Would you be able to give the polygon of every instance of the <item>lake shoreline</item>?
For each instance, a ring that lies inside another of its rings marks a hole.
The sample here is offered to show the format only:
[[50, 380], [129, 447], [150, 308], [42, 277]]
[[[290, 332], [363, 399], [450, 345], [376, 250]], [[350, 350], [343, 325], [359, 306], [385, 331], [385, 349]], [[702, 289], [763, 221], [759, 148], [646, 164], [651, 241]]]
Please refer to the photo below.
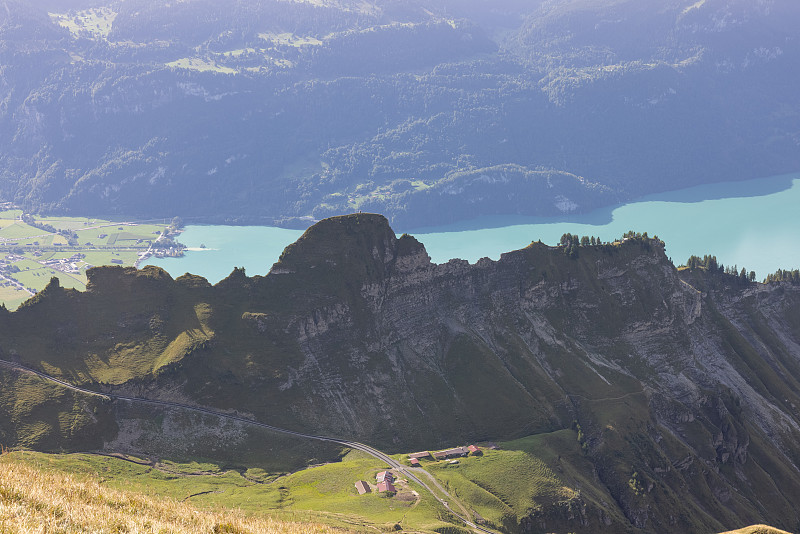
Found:
[[[535, 240], [555, 246], [563, 233], [593, 236], [610, 242], [631, 230], [657, 235], [666, 242], [668, 254], [676, 265], [685, 262], [690, 255], [714, 254], [722, 263], [756, 271], [760, 279], [780, 268], [786, 269], [800, 267], [800, 216], [794, 206], [800, 205], [800, 172], [743, 182], [725, 182], [696, 186], [688, 189], [647, 196], [642, 200], [599, 210], [586, 214], [551, 218], [514, 216], [488, 217], [437, 227], [394, 230], [399, 234], [410, 233], [423, 243], [434, 263], [445, 263], [455, 257], [473, 263], [484, 257], [496, 260], [503, 253], [523, 248]], [[202, 276], [215, 283], [230, 274], [234, 267], [244, 267], [249, 274], [265, 275], [286, 246], [297, 240], [304, 231], [266, 226], [189, 225], [179, 239], [187, 246], [185, 257], [154, 260], [147, 263], [160, 266], [176, 277], [186, 272]]]

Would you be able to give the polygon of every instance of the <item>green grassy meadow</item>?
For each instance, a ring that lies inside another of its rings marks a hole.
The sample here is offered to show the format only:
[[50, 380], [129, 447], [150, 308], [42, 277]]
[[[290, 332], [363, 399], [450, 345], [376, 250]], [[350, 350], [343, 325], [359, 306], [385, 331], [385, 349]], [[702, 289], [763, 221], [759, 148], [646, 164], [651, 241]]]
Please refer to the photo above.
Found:
[[398, 494], [391, 498], [372, 493], [359, 496], [353, 484], [360, 479], [374, 484], [376, 473], [386, 467], [379, 461], [355, 450], [343, 457], [342, 461], [312, 467], [288, 474], [271, 474], [256, 467], [248, 468], [225, 466], [200, 460], [180, 463], [166, 460], [157, 461], [134, 457], [116, 457], [93, 454], [48, 454], [24, 451], [17, 451], [3, 456], [2, 461], [21, 462], [49, 472], [56, 471], [93, 478], [109, 488], [147, 494], [153, 497], [166, 497], [186, 502], [202, 510], [237, 509], [249, 515], [264, 515], [285, 520], [313, 521], [363, 532], [392, 531], [397, 524], [405, 531], [439, 532], [455, 526], [441, 520], [445, 510], [421, 488], [400, 481]]
[[612, 498], [606, 492], [597, 490], [591, 480], [586, 479], [588, 463], [573, 430], [562, 430], [554, 432], [534, 435], [501, 444], [498, 450], [483, 449], [482, 455], [459, 458], [457, 464], [447, 461], [425, 462], [423, 466], [440, 481], [451, 494], [477, 513], [490, 528], [508, 532], [519, 531], [522, 518], [550, 513], [554, 510], [578, 509], [584, 503], [599, 504]]
[[28, 225], [20, 221], [10, 221], [10, 225], [9, 222], [0, 229], [0, 237], [7, 239], [30, 239], [34, 237], [46, 234], [46, 232]]
[[9, 285], [1, 285], [8, 283], [4, 282], [0, 282], [0, 301], [9, 309], [14, 309], [30, 297], [30, 294], [26, 292]]
[[[272, 473], [260, 468], [225, 465], [202, 459], [174, 461], [131, 456], [80, 453], [54, 454], [15, 450], [0, 455], [1, 464], [20, 464], [48, 473], [64, 473], [82, 480], [93, 481], [110, 490], [144, 494], [153, 499], [166, 499], [185, 503], [199, 510], [214, 512], [236, 511], [247, 517], [322, 524], [355, 532], [383, 532], [400, 530], [421, 533], [469, 533], [424, 490], [401, 479], [397, 484], [399, 492], [392, 498], [374, 493], [359, 496], [353, 483], [362, 480], [374, 483], [376, 473], [387, 466], [360, 451], [351, 451], [338, 462], [313, 466], [291, 473]], [[566, 511], [581, 498], [591, 501], [597, 496], [581, 491], [589, 487], [569, 462], [574, 460], [574, 431], [560, 431], [550, 434], [536, 435], [501, 444], [501, 450], [485, 450], [483, 455], [458, 459], [458, 463], [427, 461], [424, 465], [451, 494], [451, 506], [469, 509], [472, 517], [486, 527], [503, 532], [518, 532], [521, 527], [519, 519], [545, 506]], [[778, 530], [760, 524], [725, 534], [785, 534]], [[555, 470], [547, 464], [556, 460]]]

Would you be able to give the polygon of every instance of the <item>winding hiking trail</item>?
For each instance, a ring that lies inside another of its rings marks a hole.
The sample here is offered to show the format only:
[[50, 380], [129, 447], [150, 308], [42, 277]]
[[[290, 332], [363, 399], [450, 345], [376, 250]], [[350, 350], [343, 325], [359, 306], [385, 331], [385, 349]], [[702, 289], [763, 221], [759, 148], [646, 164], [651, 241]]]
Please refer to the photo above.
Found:
[[[303, 433], [281, 428], [236, 415], [221, 412], [197, 406], [167, 401], [102, 393], [74, 385], [45, 373], [14, 362], [0, 360], [0, 366], [13, 370], [33, 374], [43, 379], [57, 384], [65, 388], [88, 395], [100, 397], [110, 402], [119, 401], [160, 406], [168, 408], [192, 411], [211, 415], [263, 428], [280, 433], [302, 438], [333, 443], [364, 452], [382, 461], [423, 488], [447, 509], [451, 514], [476, 532], [482, 532], [490, 534], [497, 534], [497, 531], [482, 527], [469, 520], [467, 510], [459, 501], [455, 500], [437, 480], [431, 474], [420, 467], [408, 467], [380, 451], [363, 443], [324, 436]], [[430, 486], [418, 478], [414, 472], [425, 474], [445, 498], [439, 497]], [[455, 502], [462, 512], [460, 514], [451, 508], [449, 501]]]

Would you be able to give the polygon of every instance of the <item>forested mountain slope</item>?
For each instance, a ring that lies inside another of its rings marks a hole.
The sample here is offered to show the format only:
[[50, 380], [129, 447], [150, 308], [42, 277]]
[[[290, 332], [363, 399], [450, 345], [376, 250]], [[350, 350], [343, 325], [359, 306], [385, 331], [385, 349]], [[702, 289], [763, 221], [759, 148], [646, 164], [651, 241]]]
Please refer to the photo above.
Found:
[[798, 4], [792, 0], [580, 0], [464, 2], [449, 0], [316, 1], [195, 0], [165, 3], [152, 0], [74, 0], [70, 2], [4, 0], [0, 14], [0, 196], [31, 209], [92, 215], [181, 216], [188, 220], [304, 224], [307, 219], [360, 210], [383, 212], [402, 229], [447, 222], [488, 214], [558, 215], [611, 204], [643, 194], [707, 182], [758, 177], [800, 170], [798, 115]]
[[[619, 243], [551, 248], [537, 243], [495, 261], [431, 263], [422, 245], [409, 235], [397, 238], [384, 217], [364, 214], [322, 220], [289, 246], [267, 276], [249, 278], [239, 269], [215, 286], [189, 274], [173, 280], [161, 269], [95, 268], [86, 293], [52, 285], [14, 312], [0, 315], [0, 359], [14, 360], [96, 390], [195, 404], [250, 417], [283, 428], [362, 441], [395, 453], [481, 440], [498, 441], [539, 434], [551, 468], [580, 490], [564, 502], [520, 519], [519, 530], [532, 531], [556, 524], [572, 531], [715, 531], [760, 522], [795, 531], [799, 522], [793, 496], [800, 494], [800, 396], [800, 289], [787, 283], [760, 284], [701, 269], [680, 272], [666, 259], [661, 241], [635, 236]], [[335, 457], [337, 451], [208, 417], [91, 398], [43, 384], [36, 377], [2, 373], [0, 442], [42, 449], [99, 449], [176, 456], [196, 454], [284, 469], [304, 460]]]

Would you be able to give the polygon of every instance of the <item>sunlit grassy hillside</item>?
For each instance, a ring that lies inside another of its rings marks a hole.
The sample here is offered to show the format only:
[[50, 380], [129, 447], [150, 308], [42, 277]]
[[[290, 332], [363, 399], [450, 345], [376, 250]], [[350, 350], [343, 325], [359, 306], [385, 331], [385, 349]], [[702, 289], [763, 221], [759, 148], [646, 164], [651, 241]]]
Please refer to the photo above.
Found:
[[[113, 469], [101, 477], [91, 471], [70, 473], [64, 470], [88, 461], [84, 455], [77, 455], [78, 464], [64, 463], [64, 457], [19, 452], [0, 455], [0, 534], [88, 533], [97, 534], [125, 533], [132, 534], [216, 534], [279, 533], [338, 534], [394, 530], [389, 523], [339, 527], [322, 524], [310, 515], [316, 512], [300, 512], [299, 519], [290, 508], [282, 511], [288, 517], [281, 519], [252, 515], [254, 506], [245, 506], [251, 513], [227, 507], [223, 504], [211, 505], [204, 500], [202, 508], [171, 497], [163, 484], [156, 483], [157, 476], [150, 479], [151, 486], [132, 472], [128, 474], [136, 491], [115, 489], [108, 485], [124, 483]], [[344, 511], [348, 508], [338, 493], [324, 494], [323, 487], [305, 487], [302, 480], [291, 481], [291, 477], [316, 478], [327, 473], [325, 485], [336, 484], [336, 470], [351, 469], [362, 471], [364, 467], [358, 454], [347, 462], [309, 469], [288, 477], [281, 489], [312, 508]], [[457, 492], [465, 503], [492, 518], [494, 506], [483, 496], [477, 495], [457, 473], [441, 478], [441, 470], [434, 469], [442, 482]], [[409, 525], [414, 532], [465, 532], [461, 529], [434, 521], [423, 525], [418, 518]], [[760, 524], [723, 534], [789, 534], [783, 531]], [[375, 518], [387, 519], [374, 502], [359, 510]], [[233, 488], [222, 480], [216, 491], [203, 491], [199, 493], [228, 493]], [[518, 527], [512, 519], [500, 528], [499, 532], [516, 532]], [[253, 504], [246, 494], [239, 489], [240, 504]], [[185, 493], [185, 484], [178, 484], [171, 493]], [[467, 478], [480, 472], [479, 468], [460, 474]], [[480, 458], [463, 459], [463, 468], [474, 462]], [[529, 496], [528, 506], [536, 506], [539, 499]], [[176, 470], [172, 482], [184, 478]], [[110, 461], [133, 465], [120, 459], [105, 458]], [[411, 504], [411, 509], [426, 508], [418, 503]], [[206, 489], [207, 485], [200, 483], [194, 491]], [[513, 503], [512, 495], [506, 506], [526, 503]], [[328, 511], [326, 521], [336, 520]], [[533, 444], [528, 438], [520, 445]], [[509, 451], [513, 457], [522, 451]], [[175, 469], [190, 467], [174, 464]], [[413, 514], [407, 509], [403, 517]], [[552, 475], [544, 479], [556, 480]]]
[[347, 531], [317, 524], [280, 521], [267, 518], [252, 518], [233, 510], [209, 511], [196, 509], [188, 504], [167, 498], [154, 498], [141, 494], [116, 490], [105, 487], [92, 478], [75, 476], [59, 472], [47, 472], [14, 460], [5, 454], [0, 461], [0, 531], [5, 534], [30, 533], [75, 533], [79, 532], [106, 533], [190, 533], [229, 534], [262, 533], [342, 533]]
[[721, 534], [789, 534], [788, 532], [774, 528], [764, 525], [756, 525], [733, 531], [726, 532]]

